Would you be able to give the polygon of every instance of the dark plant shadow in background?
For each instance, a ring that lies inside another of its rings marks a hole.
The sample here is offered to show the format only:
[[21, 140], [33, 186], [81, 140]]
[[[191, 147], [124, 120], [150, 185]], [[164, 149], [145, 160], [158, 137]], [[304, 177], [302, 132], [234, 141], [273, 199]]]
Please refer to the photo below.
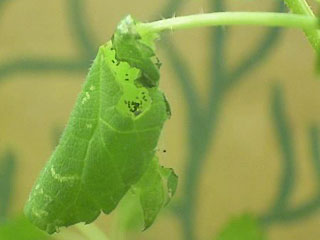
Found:
[[[257, 67], [272, 54], [274, 47], [279, 44], [282, 31], [278, 28], [267, 29], [259, 42], [251, 48], [237, 66], [233, 68], [227, 66], [226, 52], [229, 35], [232, 28], [215, 27], [211, 29], [209, 46], [211, 58], [207, 69], [211, 69], [210, 75], [209, 98], [208, 103], [202, 104], [194, 86], [196, 80], [188, 65], [172, 42], [169, 36], [163, 36], [160, 45], [165, 51], [167, 55], [166, 61], [175, 71], [177, 80], [181, 87], [186, 102], [188, 122], [186, 128], [188, 135], [188, 151], [185, 166], [185, 182], [181, 184], [182, 192], [182, 198], [172, 205], [172, 210], [181, 222], [184, 240], [196, 240], [196, 213], [198, 201], [199, 178], [203, 171], [209, 146], [211, 147], [215, 140], [215, 135], [223, 109], [223, 105], [226, 100], [231, 89], [237, 86]], [[279, 85], [272, 89], [271, 104], [271, 113], [282, 156], [282, 175], [277, 194], [269, 209], [258, 218], [263, 226], [270, 226], [276, 223], [283, 223], [295, 220], [300, 220], [304, 217], [315, 214], [320, 205], [320, 193], [318, 189], [313, 198], [295, 207], [289, 206], [289, 201], [295, 188], [296, 164], [295, 146], [293, 140], [293, 133], [286, 115], [282, 89]], [[0, 62], [0, 82], [9, 81], [11, 76], [20, 74], [35, 73], [43, 74], [47, 72], [58, 73], [86, 73], [98, 49], [98, 45], [92, 34], [85, 15], [85, 0], [66, 0], [66, 4], [71, 35], [78, 50], [78, 56], [74, 58], [65, 58], [30, 56], [22, 56], [16, 59]], [[11, 150], [2, 154], [0, 165], [0, 219], [5, 219], [8, 213], [10, 196], [16, 162], [15, 155]], [[310, 148], [313, 163], [318, 182], [320, 182], [320, 172], [319, 131], [317, 125], [309, 128]], [[155, 16], [172, 17], [189, 0], [169, 0], [166, 6]], [[224, 0], [209, 0], [210, 12], [225, 11]], [[272, 11], [281, 12], [285, 10], [284, 6], [281, 1], [275, 1]], [[0, 20], [5, 6], [15, 0], [0, 0]], [[54, 127], [55, 143], [61, 128]]]

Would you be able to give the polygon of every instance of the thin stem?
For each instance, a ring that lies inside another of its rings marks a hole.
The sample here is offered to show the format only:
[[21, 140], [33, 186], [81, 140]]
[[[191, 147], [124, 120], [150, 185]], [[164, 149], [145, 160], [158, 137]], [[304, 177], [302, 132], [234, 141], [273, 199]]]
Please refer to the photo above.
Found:
[[272, 114], [274, 125], [282, 154], [282, 165], [283, 169], [279, 187], [278, 193], [275, 200], [274, 207], [273, 205], [271, 211], [278, 213], [282, 211], [285, 211], [288, 206], [289, 200], [291, 195], [293, 191], [295, 180], [295, 158], [293, 137], [288, 117], [285, 111], [285, 105], [282, 88], [279, 86], [275, 86], [272, 93], [272, 99], [271, 106]]
[[8, 211], [11, 204], [10, 201], [12, 197], [12, 194], [14, 179], [16, 172], [16, 157], [12, 151], [11, 150], [7, 150], [0, 158], [0, 223], [6, 219], [8, 215]]
[[180, 84], [188, 106], [190, 115], [189, 118], [192, 118], [192, 116], [199, 116], [201, 111], [199, 100], [199, 96], [195, 89], [194, 82], [195, 84], [195, 79], [191, 72], [190, 73], [190, 68], [186, 62], [181, 57], [181, 55], [178, 50], [168, 38], [165, 42], [162, 40], [165, 44], [165, 50], [171, 65], [174, 69], [174, 72]]
[[294, 13], [307, 15], [310, 16], [314, 16], [314, 15], [310, 7], [306, 1], [304, 0], [284, 0], [284, 1], [287, 5]]
[[78, 224], [74, 226], [79, 230], [80, 234], [81, 233], [90, 240], [110, 240], [95, 224], [91, 223], [92, 224], [83, 225], [85, 224]]
[[221, 113], [222, 95], [217, 95], [213, 105], [211, 107], [214, 109], [213, 114], [209, 122], [205, 111], [200, 112], [200, 116], [194, 116], [190, 118], [189, 147], [188, 146], [189, 151], [186, 169], [186, 176], [187, 176], [184, 188], [184, 195], [185, 193], [184, 201], [180, 210], [180, 214], [182, 218], [183, 228], [186, 240], [192, 240], [196, 239], [193, 227], [195, 225], [197, 202], [197, 198], [198, 194], [200, 177], [202, 172], [209, 146], [211, 146], [217, 129]]
[[316, 195], [315, 198], [313, 198], [307, 202], [302, 204], [299, 206], [295, 208], [283, 211], [283, 212], [278, 213], [269, 215], [265, 215], [259, 218], [260, 223], [266, 226], [277, 223], [281, 223], [288, 224], [288, 222], [292, 222], [295, 221], [300, 220], [303, 218], [310, 217], [314, 214], [318, 213], [317, 210], [319, 210], [320, 206], [320, 196]]
[[229, 89], [234, 87], [237, 83], [244, 79], [244, 76], [250, 72], [254, 68], [260, 65], [272, 52], [271, 50], [276, 46], [280, 39], [282, 29], [278, 28], [272, 28], [267, 31], [263, 37], [262, 42], [257, 45], [253, 51], [240, 62], [240, 64], [230, 71], [227, 81], [224, 87]]
[[[299, 14], [311, 17], [314, 17], [314, 13], [312, 12], [311, 8], [305, 0], [284, 0], [290, 10], [295, 14]], [[320, 31], [315, 29], [305, 29], [304, 31], [310, 43], [316, 51], [320, 51]]]
[[89, 60], [93, 59], [95, 55], [97, 50], [97, 46], [96, 42], [93, 38], [93, 33], [89, 30], [91, 30], [88, 25], [88, 21], [86, 21], [85, 16], [85, 5], [84, 7], [85, 1], [83, 0], [69, 0], [68, 3], [69, 21], [71, 25], [72, 35], [75, 39], [76, 43], [77, 43], [79, 48], [82, 52]]
[[0, 83], [8, 78], [9, 75], [15, 74], [40, 72], [74, 72], [87, 71], [89, 64], [86, 60], [82, 60], [57, 58], [52, 58], [30, 57], [24, 58], [23, 56], [22, 58], [14, 60], [3, 62], [5, 63], [0, 63]]
[[148, 23], [142, 23], [137, 26], [140, 33], [141, 32], [159, 32], [167, 30], [175, 30], [192, 28], [197, 27], [213, 26], [232, 25], [255, 25], [275, 27], [284, 27], [301, 28], [307, 30], [314, 29], [318, 28], [318, 22], [317, 18], [310, 16], [305, 16], [297, 14], [282, 13], [260, 12], [218, 12], [214, 13], [200, 14], [171, 18]]
[[317, 181], [316, 181], [318, 185], [317, 190], [319, 194], [320, 188], [319, 189], [320, 183], [320, 148], [319, 150], [320, 142], [320, 134], [319, 130], [317, 126], [312, 126], [309, 131], [310, 145], [311, 146], [310, 148], [312, 155], [312, 159], [313, 167], [315, 171], [317, 179]]
[[[229, 71], [227, 79], [224, 88], [227, 88], [230, 92], [230, 88], [234, 88], [240, 81], [244, 80], [244, 76], [248, 74], [255, 68], [259, 65], [273, 52], [272, 49], [276, 46], [279, 41], [281, 36], [284, 29], [278, 28], [269, 28], [264, 35], [259, 43], [255, 47], [251, 47], [251, 52], [240, 61], [239, 60], [239, 65]], [[284, 12], [285, 6], [283, 2], [277, 1], [273, 10], [275, 12]]]
[[[226, 48], [227, 40], [227, 29], [222, 27], [212, 28], [211, 35], [211, 57], [209, 69], [211, 69], [210, 75], [212, 80], [209, 89], [208, 119], [210, 123], [213, 113], [214, 109], [211, 107], [216, 99], [216, 95], [220, 95], [223, 90], [223, 85], [225, 84], [228, 70], [227, 67], [227, 61], [225, 52]], [[216, 0], [214, 1], [209, 1], [211, 4], [211, 12], [223, 12], [225, 9], [225, 5], [223, 0]]]

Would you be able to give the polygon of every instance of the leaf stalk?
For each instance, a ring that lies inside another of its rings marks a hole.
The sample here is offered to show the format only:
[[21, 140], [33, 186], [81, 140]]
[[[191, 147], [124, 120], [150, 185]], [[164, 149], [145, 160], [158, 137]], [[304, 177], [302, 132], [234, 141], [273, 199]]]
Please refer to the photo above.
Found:
[[275, 27], [281, 27], [300, 28], [306, 30], [315, 29], [319, 28], [319, 23], [317, 18], [312, 16], [307, 16], [299, 14], [264, 12], [216, 12], [214, 13], [209, 13], [175, 17], [147, 23], [140, 23], [137, 27], [139, 32], [143, 33], [150, 32], [159, 32], [167, 30], [176, 30], [193, 28], [198, 27], [216, 26], [233, 25], [253, 25]]

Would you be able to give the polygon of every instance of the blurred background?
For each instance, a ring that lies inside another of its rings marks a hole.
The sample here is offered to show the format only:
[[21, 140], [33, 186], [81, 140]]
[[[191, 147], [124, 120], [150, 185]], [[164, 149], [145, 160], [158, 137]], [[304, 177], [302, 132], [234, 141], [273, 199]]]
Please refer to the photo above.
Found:
[[[85, 237], [86, 232], [100, 230], [108, 235], [111, 240], [127, 239], [158, 240], [162, 239], [191, 240], [215, 239], [229, 221], [245, 214], [252, 216], [270, 240], [318, 240], [320, 236], [320, 84], [315, 71], [315, 57], [314, 52], [301, 30], [241, 26], [231, 27], [196, 29], [164, 34], [158, 44], [158, 55], [163, 64], [161, 71], [161, 88], [166, 94], [172, 109], [172, 118], [167, 122], [159, 144], [158, 155], [163, 165], [174, 168], [179, 176], [178, 191], [172, 203], [162, 212], [151, 228], [144, 232], [139, 231], [127, 216], [123, 207], [108, 216], [101, 215], [90, 230], [71, 227], [52, 237], [58, 239], [90, 239]], [[99, 46], [111, 38], [117, 24], [127, 13], [144, 22], [168, 17], [206, 12], [225, 11], [288, 11], [281, 1], [235, 0], [60, 0], [51, 1], [35, 0], [0, 0], [0, 222], [0, 240], [31, 240], [50, 239], [47, 235], [40, 233], [22, 217], [22, 211], [30, 190], [38, 174], [54, 149]], [[26, 234], [17, 235], [26, 228]]]

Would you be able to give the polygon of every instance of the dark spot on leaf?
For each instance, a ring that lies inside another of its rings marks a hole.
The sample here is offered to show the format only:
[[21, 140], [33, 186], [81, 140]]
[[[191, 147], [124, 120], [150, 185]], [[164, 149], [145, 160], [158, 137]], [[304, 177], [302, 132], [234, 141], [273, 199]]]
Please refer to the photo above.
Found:
[[129, 111], [133, 113], [136, 117], [137, 116], [142, 113], [141, 107], [142, 103], [141, 99], [138, 103], [138, 101], [128, 101], [127, 104]]
[[137, 116], [143, 112], [140, 110], [137, 111], [133, 113], [135, 114], [133, 115]]

